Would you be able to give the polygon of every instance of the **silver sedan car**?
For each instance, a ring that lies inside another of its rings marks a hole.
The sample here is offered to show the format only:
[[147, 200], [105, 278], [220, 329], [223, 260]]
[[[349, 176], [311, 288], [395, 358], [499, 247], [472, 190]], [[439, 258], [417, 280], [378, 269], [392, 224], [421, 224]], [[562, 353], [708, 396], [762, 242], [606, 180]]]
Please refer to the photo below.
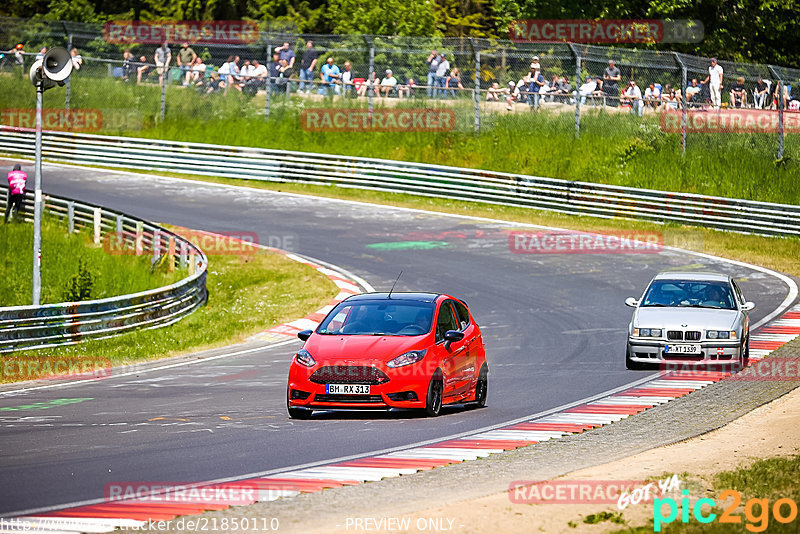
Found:
[[654, 364], [663, 364], [670, 361], [684, 363], [691, 362], [706, 364], [727, 364], [736, 369], [747, 365], [749, 354], [749, 313], [756, 305], [745, 300], [739, 287], [731, 277], [723, 274], [665, 272], [655, 276], [639, 300], [632, 297], [626, 299], [625, 304], [635, 309], [629, 327], [626, 356], [627, 369], [642, 369]]

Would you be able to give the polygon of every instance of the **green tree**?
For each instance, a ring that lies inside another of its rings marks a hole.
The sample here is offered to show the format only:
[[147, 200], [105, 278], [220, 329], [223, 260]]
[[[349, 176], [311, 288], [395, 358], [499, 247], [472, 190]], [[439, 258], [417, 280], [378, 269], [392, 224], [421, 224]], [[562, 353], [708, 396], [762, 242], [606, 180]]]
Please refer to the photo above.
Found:
[[433, 36], [441, 34], [436, 24], [435, 5], [432, 0], [386, 0], [380, 3], [357, 0], [329, 0], [328, 9], [328, 16], [331, 30], [335, 33], [359, 33], [385, 35], [412, 36]]

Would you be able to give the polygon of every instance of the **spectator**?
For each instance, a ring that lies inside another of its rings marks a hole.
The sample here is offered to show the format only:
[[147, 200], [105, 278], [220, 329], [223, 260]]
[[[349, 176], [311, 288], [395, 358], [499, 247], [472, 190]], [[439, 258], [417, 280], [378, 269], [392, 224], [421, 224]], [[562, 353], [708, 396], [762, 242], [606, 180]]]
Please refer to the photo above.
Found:
[[137, 84], [141, 84], [143, 80], [146, 81], [153, 70], [152, 65], [148, 65], [146, 56], [142, 55], [139, 59], [139, 61], [136, 65], [137, 73]]
[[500, 88], [499, 83], [494, 81], [491, 86], [487, 91], [485, 101], [490, 102], [498, 102], [506, 90], [505, 88]]
[[528, 77], [527, 98], [529, 106], [538, 112], [540, 103], [540, 92], [546, 83], [540, 69], [533, 67], [539, 63], [531, 63], [531, 71]]
[[711, 65], [708, 70], [709, 73], [703, 83], [708, 83], [709, 85], [711, 102], [713, 107], [717, 109], [721, 108], [721, 96], [722, 84], [724, 72], [721, 66], [717, 62], [717, 58], [711, 58]]
[[747, 92], [744, 84], [745, 78], [740, 76], [732, 87], [730, 93], [730, 103], [732, 108], [747, 108]]
[[587, 76], [586, 83], [582, 84], [578, 89], [578, 93], [580, 97], [580, 105], [584, 105], [586, 103], [587, 97], [595, 91], [596, 87], [596, 83], [591, 76]]
[[168, 41], [165, 40], [161, 46], [157, 48], [154, 54], [154, 60], [159, 78], [159, 85], [163, 85], [165, 72], [168, 74], [169, 65], [171, 64], [172, 56], [171, 51], [168, 45]]
[[355, 98], [357, 96], [356, 92], [354, 76], [354, 72], [352, 70], [352, 66], [349, 61], [345, 61], [341, 79], [342, 84], [342, 88], [344, 96], [351, 98]]
[[541, 70], [541, 67], [539, 61], [539, 57], [535, 55], [532, 59], [531, 69], [534, 70]]
[[128, 82], [134, 75], [136, 71], [136, 67], [133, 54], [131, 53], [130, 49], [125, 49], [123, 53], [123, 61], [122, 68], [123, 72], [122, 79], [123, 81]]
[[509, 112], [513, 110], [513, 104], [520, 100], [521, 94], [520, 85], [516, 84], [512, 81], [509, 81], [507, 90], [506, 103], [507, 104], [506, 108]]
[[15, 60], [15, 65], [19, 67], [24, 67], [24, 55], [23, 44], [17, 44], [15, 48], [11, 51], [9, 53], [13, 52]]
[[210, 94], [210, 93], [217, 92], [225, 87], [225, 82], [217, 71], [211, 71], [210, 75], [208, 87], [206, 92]]
[[184, 86], [188, 86], [191, 81], [192, 67], [194, 64], [196, 58], [198, 57], [194, 50], [190, 47], [188, 42], [184, 42], [177, 56], [177, 64], [184, 78], [183, 83]]
[[191, 70], [187, 73], [189, 76], [189, 83], [193, 85], [199, 86], [204, 84], [207, 67], [199, 56], [196, 56], [191, 66]]
[[681, 107], [680, 97], [680, 93], [673, 88], [670, 84], [667, 84], [664, 89], [662, 93], [661, 98], [667, 108], [676, 109]]
[[625, 91], [622, 98], [624, 102], [630, 104], [631, 108], [631, 113], [635, 113], [641, 117], [643, 113], [644, 105], [641, 91], [634, 80], [630, 80], [628, 86]]
[[276, 83], [279, 92], [283, 93], [286, 92], [290, 93], [291, 89], [289, 83], [290, 77], [291, 79], [292, 70], [288, 60], [284, 58], [285, 59], [279, 59], [278, 76]]
[[264, 87], [267, 75], [268, 75], [268, 70], [266, 66], [262, 64], [255, 58], [252, 62], [253, 69], [252, 72], [252, 86], [257, 90]]
[[604, 82], [602, 78], [598, 77], [595, 80], [595, 85], [596, 85], [595, 89], [591, 94], [595, 101], [602, 97], [602, 102], [604, 106], [606, 102], [606, 97], [607, 95], [604, 86]]
[[558, 90], [557, 93], [559, 96], [561, 102], [567, 103], [571, 100], [570, 96], [572, 91], [571, 84], [566, 76], [562, 75], [559, 80]]
[[77, 48], [73, 47], [70, 52], [71, 60], [73, 65], [73, 69], [78, 70], [82, 67], [83, 61], [82, 57], [79, 53]]
[[7, 176], [8, 182], [8, 194], [4, 222], [8, 223], [10, 217], [13, 223], [14, 216], [10, 213], [13, 207], [15, 213], [19, 213], [21, 209], [23, 200], [25, 196], [25, 191], [27, 178], [27, 174], [21, 170], [20, 164], [15, 164], [12, 171], [8, 172]]
[[661, 96], [661, 91], [651, 82], [646, 89], [644, 95], [644, 100], [645, 106], [652, 107], [653, 109], [657, 108], [660, 102]]
[[767, 101], [769, 89], [769, 86], [767, 82], [763, 80], [761, 76], [759, 76], [753, 92], [754, 98], [754, 107], [757, 109], [763, 109]]
[[[775, 83], [775, 88], [773, 92], [773, 105], [774, 109], [787, 109], [788, 104], [790, 101], [789, 88], [785, 84]], [[783, 87], [782, 96], [781, 93], [781, 85]]]
[[693, 107], [700, 105], [700, 97], [701, 89], [696, 78], [691, 79], [691, 84], [686, 89], [687, 106]]
[[43, 60], [45, 53], [46, 55], [47, 49], [46, 47], [42, 47], [39, 52], [40, 53], [37, 53], [35, 57], [35, 61]]
[[270, 94], [274, 94], [278, 92], [279, 88], [278, 89], [277, 81], [280, 76], [281, 72], [281, 65], [278, 52], [275, 52], [269, 65], [268, 68], [269, 86]]
[[437, 68], [435, 80], [435, 88], [433, 97], [445, 98], [445, 87], [448, 73], [450, 69], [450, 64], [445, 55], [441, 54], [439, 60], [439, 64]]
[[284, 42], [281, 47], [278, 47], [274, 50], [279, 53], [279, 60], [286, 60], [287, 65], [290, 70], [294, 68], [295, 62], [296, 57], [294, 51], [290, 47], [290, 43]]
[[312, 79], [314, 78], [313, 73], [318, 61], [319, 53], [314, 47], [312, 41], [307, 41], [306, 47], [301, 64], [300, 73], [300, 80], [299, 91], [304, 91], [309, 94], [313, 87]]
[[445, 83], [446, 87], [449, 91], [450, 95], [454, 98], [457, 96], [456, 91], [464, 89], [460, 79], [460, 72], [458, 68], [454, 67], [447, 78]]
[[436, 78], [439, 65], [442, 59], [434, 48], [431, 52], [426, 62], [428, 66], [427, 81], [427, 94], [429, 98], [433, 98], [435, 96]]
[[241, 57], [237, 56], [229, 56], [228, 60], [220, 69], [220, 75], [224, 83], [223, 86], [226, 94], [230, 87], [235, 87], [240, 90], [237, 84], [240, 74], [240, 69], [238, 63]]
[[320, 76], [322, 83], [318, 94], [329, 96], [333, 96], [334, 93], [339, 95], [339, 87], [337, 84], [341, 77], [341, 72], [338, 66], [335, 65], [333, 58], [329, 56], [326, 61], [326, 64], [322, 66]]
[[609, 98], [609, 105], [616, 107], [618, 104], [618, 100], [620, 95], [619, 88], [619, 83], [621, 80], [621, 74], [620, 69], [616, 67], [614, 59], [608, 61], [608, 67], [604, 70], [603, 79], [603, 88], [604, 92]]
[[384, 98], [388, 96], [395, 91], [397, 84], [397, 79], [394, 77], [391, 69], [386, 69], [385, 76], [378, 86], [378, 96], [383, 96]]
[[245, 88], [252, 78], [254, 67], [252, 67], [250, 60], [244, 60], [242, 67], [240, 68], [238, 81], [237, 86], [238, 90], [242, 90]]
[[416, 90], [418, 86], [414, 78], [408, 78], [405, 85], [398, 86], [398, 97], [403, 98], [404, 93], [407, 98], [414, 97]]
[[[541, 89], [542, 97], [549, 101], [554, 102], [556, 99], [556, 95], [559, 90], [560, 83], [558, 75], [554, 74], [551, 81]], [[545, 97], [545, 94], [550, 95]]]

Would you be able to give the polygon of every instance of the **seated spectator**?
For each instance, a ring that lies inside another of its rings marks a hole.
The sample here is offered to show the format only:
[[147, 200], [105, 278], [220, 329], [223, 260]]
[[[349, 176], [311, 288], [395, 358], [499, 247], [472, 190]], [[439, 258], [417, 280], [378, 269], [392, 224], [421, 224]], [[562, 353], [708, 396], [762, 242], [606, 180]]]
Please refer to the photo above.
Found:
[[209, 82], [207, 86], [206, 93], [211, 93], [218, 92], [225, 87], [225, 82], [217, 71], [212, 71], [210, 74]]
[[457, 67], [453, 67], [450, 72], [446, 79], [445, 86], [449, 92], [450, 96], [455, 98], [457, 95], [455, 90], [463, 90], [464, 88], [461, 82], [459, 69]]
[[360, 86], [357, 90], [357, 95], [360, 96], [364, 96], [368, 95], [368, 92], [373, 83], [370, 83], [369, 79], [366, 79]]
[[686, 92], [687, 106], [692, 107], [698, 107], [701, 103], [700, 98], [701, 88], [696, 78], [693, 78], [690, 85], [686, 88]]
[[143, 55], [139, 57], [139, 61], [135, 64], [137, 73], [137, 84], [141, 84], [142, 82], [147, 80], [153, 71], [153, 66], [148, 64], [147, 63], [147, 57]]
[[571, 84], [566, 76], [562, 75], [559, 80], [558, 90], [557, 93], [559, 96], [561, 101], [566, 103], [571, 101], [570, 97], [572, 92]]
[[230, 86], [238, 87], [236, 89], [242, 90], [236, 85], [239, 75], [239, 71], [238, 62], [240, 58], [232, 55], [228, 57], [227, 61], [219, 68], [219, 75], [224, 83], [223, 86], [226, 93]]
[[280, 70], [281, 66], [278, 53], [274, 53], [271, 61], [267, 68], [269, 81], [269, 86], [270, 94], [275, 94], [279, 90], [277, 84], [277, 80], [280, 76]]
[[596, 86], [594, 91], [592, 91], [591, 96], [593, 97], [593, 101], [597, 102], [598, 101], [605, 105], [607, 93], [604, 87], [604, 80], [600, 77], [596, 77], [595, 82]]
[[667, 84], [664, 89], [661, 95], [661, 101], [664, 102], [665, 107], [672, 109], [676, 109], [680, 108], [680, 93], [673, 88], [670, 84]]
[[126, 82], [130, 81], [135, 74], [137, 70], [137, 66], [135, 62], [135, 58], [131, 52], [130, 49], [126, 49], [123, 54], [123, 60], [122, 69], [123, 71], [122, 80]]
[[498, 82], [493, 82], [491, 86], [487, 91], [485, 101], [492, 101], [496, 102], [500, 100], [500, 98], [504, 91], [505, 90], [500, 87]]
[[754, 107], [757, 109], [763, 109], [767, 102], [769, 90], [769, 86], [768, 82], [763, 80], [760, 75], [753, 91], [754, 101]]
[[292, 69], [287, 59], [282, 58], [279, 59], [278, 74], [277, 80], [275, 82], [278, 92], [285, 93], [290, 90], [289, 81], [292, 73]]
[[201, 57], [197, 56], [191, 66], [191, 70], [189, 74], [189, 83], [196, 86], [205, 84], [205, 76], [207, 68], [203, 61]]
[[344, 66], [344, 70], [341, 74], [341, 80], [343, 91], [345, 96], [351, 98], [356, 98], [356, 91], [354, 77], [354, 73], [352, 69], [351, 63], [349, 61], [345, 61]]
[[[661, 96], [661, 91], [651, 82], [646, 89], [644, 95], [644, 101], [646, 106], [654, 108], [657, 108], [660, 102]], [[665, 86], [669, 88], [669, 85]]]
[[405, 97], [410, 98], [414, 97], [418, 86], [414, 78], [408, 78], [406, 84], [398, 87], [398, 95], [401, 99], [405, 94]]
[[552, 102], [556, 100], [556, 95], [559, 90], [559, 78], [557, 75], [553, 75], [552, 80], [540, 89], [541, 97], [547, 101]]
[[73, 47], [70, 52], [71, 59], [73, 64], [73, 69], [78, 71], [82, 67], [83, 61], [82, 56], [79, 54], [78, 49]]
[[394, 93], [398, 82], [396, 78], [394, 77], [391, 69], [387, 69], [385, 75], [384, 79], [379, 82], [377, 89], [378, 96], [387, 97]]
[[320, 74], [321, 85], [317, 92], [321, 95], [330, 96], [340, 93], [340, 87], [338, 84], [341, 78], [341, 72], [338, 66], [334, 64], [333, 58], [329, 56], [326, 60], [326, 63], [321, 67]]
[[254, 59], [252, 62], [252, 84], [258, 88], [262, 88], [265, 86], [268, 70], [266, 66], [262, 64], [257, 60]]
[[580, 98], [580, 104], [584, 105], [588, 96], [596, 89], [596, 85], [595, 81], [591, 76], [587, 76], [585, 83], [581, 85], [578, 89], [578, 93]]
[[644, 104], [641, 91], [634, 80], [630, 80], [626, 89], [621, 97], [621, 101], [626, 104], [630, 105], [631, 109], [631, 113], [637, 113], [641, 118], [644, 108]]
[[[789, 103], [791, 99], [789, 95], [789, 88], [784, 84], [776, 83], [775, 86], [772, 97], [773, 102], [771, 107], [775, 109], [787, 109]], [[781, 85], [783, 88], [783, 95], [781, 99]]]
[[507, 89], [503, 92], [506, 94], [506, 109], [512, 112], [514, 103], [522, 101], [521, 87], [524, 87], [517, 84], [509, 80]]
[[732, 108], [746, 108], [747, 100], [747, 92], [744, 84], [745, 78], [740, 76], [730, 89], [730, 103]]

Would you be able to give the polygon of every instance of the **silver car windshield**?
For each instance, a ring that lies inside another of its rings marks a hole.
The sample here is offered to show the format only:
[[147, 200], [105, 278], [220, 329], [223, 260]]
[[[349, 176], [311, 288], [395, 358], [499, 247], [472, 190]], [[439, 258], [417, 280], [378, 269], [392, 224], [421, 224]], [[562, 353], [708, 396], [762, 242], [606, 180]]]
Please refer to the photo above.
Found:
[[372, 301], [343, 302], [334, 309], [319, 326], [317, 333], [325, 335], [363, 335], [414, 336], [426, 334], [431, 330], [435, 304], [424, 302], [392, 300]]
[[691, 307], [732, 310], [736, 308], [732, 290], [727, 282], [665, 280], [655, 280], [649, 287], [642, 301], [641, 307]]

